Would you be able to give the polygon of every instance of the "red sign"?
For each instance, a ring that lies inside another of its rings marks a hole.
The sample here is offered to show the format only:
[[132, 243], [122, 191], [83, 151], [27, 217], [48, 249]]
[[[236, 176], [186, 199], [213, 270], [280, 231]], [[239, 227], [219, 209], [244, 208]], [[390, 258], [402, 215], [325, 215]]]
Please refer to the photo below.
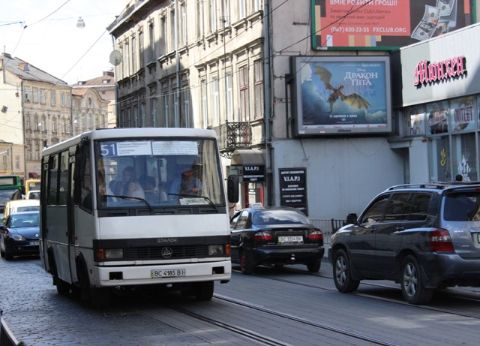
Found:
[[422, 85], [429, 84], [439, 81], [461, 76], [467, 73], [466, 66], [466, 60], [464, 56], [459, 56], [435, 63], [431, 63], [427, 60], [423, 60], [418, 63], [415, 71], [414, 86], [421, 87]]
[[410, 36], [410, 15], [398, 15], [405, 13], [410, 13], [410, 2], [393, 0], [379, 2], [363, 0], [328, 0], [325, 5], [327, 16], [322, 19], [321, 25], [326, 28], [323, 33], [323, 38], [322, 46], [370, 46], [370, 44], [365, 44], [365, 40], [376, 39], [376, 36], [381, 35]]

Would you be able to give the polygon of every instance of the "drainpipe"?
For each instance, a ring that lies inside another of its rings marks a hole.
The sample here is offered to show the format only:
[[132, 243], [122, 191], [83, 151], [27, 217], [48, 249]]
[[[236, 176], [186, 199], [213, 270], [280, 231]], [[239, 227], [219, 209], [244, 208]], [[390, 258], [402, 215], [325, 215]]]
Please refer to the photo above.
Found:
[[264, 113], [265, 157], [266, 185], [267, 205], [271, 207], [274, 203], [274, 198], [273, 179], [274, 175], [273, 168], [273, 150], [271, 145], [272, 135], [271, 123], [273, 118], [272, 75], [272, 54], [271, 33], [272, 29], [271, 16], [272, 0], [267, 0], [265, 3], [264, 9], [266, 24], [264, 27], [264, 38], [265, 38], [263, 46], [264, 63], [263, 67], [264, 79]]

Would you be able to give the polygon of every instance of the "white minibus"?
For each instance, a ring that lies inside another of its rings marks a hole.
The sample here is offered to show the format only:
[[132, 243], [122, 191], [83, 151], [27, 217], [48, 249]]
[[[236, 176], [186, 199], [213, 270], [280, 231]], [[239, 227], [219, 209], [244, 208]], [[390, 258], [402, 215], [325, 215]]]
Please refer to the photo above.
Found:
[[178, 128], [125, 128], [93, 130], [44, 149], [42, 158], [41, 197], [41, 229], [40, 250], [44, 267], [52, 276], [59, 294], [73, 293], [98, 306], [109, 301], [112, 288], [153, 285], [177, 288], [183, 293], [195, 296], [199, 300], [210, 300], [214, 291], [214, 281], [227, 282], [231, 279], [230, 238], [228, 212], [215, 133], [211, 130]]

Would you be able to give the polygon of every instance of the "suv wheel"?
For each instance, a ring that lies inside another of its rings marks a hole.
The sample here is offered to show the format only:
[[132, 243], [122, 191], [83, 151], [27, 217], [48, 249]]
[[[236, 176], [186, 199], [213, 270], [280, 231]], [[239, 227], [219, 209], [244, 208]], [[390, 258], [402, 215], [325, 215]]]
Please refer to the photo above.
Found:
[[333, 276], [336, 288], [342, 293], [346, 293], [354, 291], [358, 288], [360, 281], [352, 279], [351, 270], [351, 264], [349, 259], [344, 249], [340, 249], [335, 251], [333, 257]]
[[429, 289], [425, 288], [424, 284], [424, 280], [422, 276], [421, 268], [418, 263], [415, 257], [410, 255], [405, 258], [402, 267], [402, 273], [401, 282], [402, 292], [404, 299], [408, 302], [412, 304], [423, 304], [427, 303], [431, 300], [433, 293], [433, 289]]

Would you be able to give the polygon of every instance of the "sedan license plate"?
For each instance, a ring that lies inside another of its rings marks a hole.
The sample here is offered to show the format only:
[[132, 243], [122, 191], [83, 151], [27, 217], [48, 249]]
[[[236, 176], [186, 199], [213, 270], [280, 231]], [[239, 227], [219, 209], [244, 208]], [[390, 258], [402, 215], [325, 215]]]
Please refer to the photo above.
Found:
[[178, 268], [174, 269], [160, 269], [162, 270], [152, 269], [151, 272], [151, 278], [167, 278], [178, 277], [182, 277], [186, 276], [186, 270], [183, 268]]
[[278, 242], [283, 244], [284, 243], [303, 243], [303, 236], [279, 236], [278, 238]]
[[38, 246], [39, 245], [39, 241], [31, 241], [30, 240], [29, 245], [34, 246]]

